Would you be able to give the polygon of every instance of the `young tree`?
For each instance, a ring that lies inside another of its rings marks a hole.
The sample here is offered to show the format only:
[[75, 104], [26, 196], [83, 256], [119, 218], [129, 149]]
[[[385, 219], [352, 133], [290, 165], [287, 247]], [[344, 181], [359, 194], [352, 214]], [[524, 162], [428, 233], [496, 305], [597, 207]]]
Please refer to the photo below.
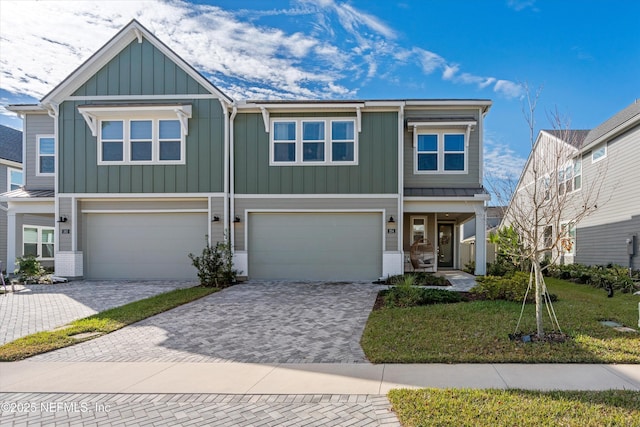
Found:
[[588, 179], [583, 179], [581, 145], [588, 132], [584, 130], [571, 130], [568, 122], [557, 110], [549, 114], [552, 129], [535, 135], [535, 113], [541, 90], [532, 95], [525, 84], [526, 93], [523, 114], [528, 127], [531, 146], [531, 152], [519, 181], [488, 179], [488, 185], [500, 204], [507, 206], [502, 225], [512, 228], [517, 235], [518, 244], [503, 245], [502, 250], [515, 258], [526, 260], [531, 266], [531, 276], [535, 291], [537, 335], [544, 338], [543, 315], [543, 298], [547, 294], [541, 261], [547, 258], [552, 264], [562, 260], [565, 254], [572, 251], [575, 245], [575, 225], [597, 208], [601, 179], [606, 167], [604, 163], [598, 164], [596, 173], [590, 175]]

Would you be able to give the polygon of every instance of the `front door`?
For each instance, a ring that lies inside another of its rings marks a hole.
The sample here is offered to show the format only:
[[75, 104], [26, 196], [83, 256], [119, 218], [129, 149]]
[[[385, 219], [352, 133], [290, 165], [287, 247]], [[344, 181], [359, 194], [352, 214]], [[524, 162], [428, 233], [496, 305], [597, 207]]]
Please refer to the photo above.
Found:
[[454, 264], [454, 224], [438, 223], [438, 267], [453, 268]]

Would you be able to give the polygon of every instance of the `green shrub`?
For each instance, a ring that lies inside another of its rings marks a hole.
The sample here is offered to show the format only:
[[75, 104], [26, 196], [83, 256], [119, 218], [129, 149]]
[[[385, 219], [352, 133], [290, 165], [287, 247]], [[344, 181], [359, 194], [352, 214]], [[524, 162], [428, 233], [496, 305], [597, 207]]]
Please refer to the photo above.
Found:
[[472, 260], [465, 264], [463, 268], [463, 271], [469, 274], [475, 274], [475, 261]]
[[618, 265], [598, 266], [588, 266], [580, 264], [569, 264], [567, 265], [552, 265], [548, 267], [548, 275], [557, 278], [580, 284], [587, 284], [597, 288], [606, 288], [610, 286], [615, 290], [626, 293], [635, 291], [635, 286], [627, 268]]
[[230, 241], [222, 242], [217, 242], [213, 248], [208, 242], [208, 236], [205, 236], [206, 245], [202, 252], [202, 256], [196, 256], [189, 252], [188, 257], [192, 260], [192, 264], [198, 271], [198, 276], [201, 285], [222, 288], [227, 287], [235, 283], [239, 272], [233, 268], [233, 260], [232, 247]]
[[30, 256], [18, 257], [15, 262], [17, 267], [13, 274], [19, 274], [19, 280], [24, 283], [33, 282], [37, 282], [45, 275], [45, 271], [35, 256], [29, 255]]
[[391, 288], [382, 292], [385, 307], [390, 308], [404, 308], [422, 305], [448, 303], [453, 303], [462, 301], [462, 296], [458, 293], [445, 290], [422, 288], [415, 285], [416, 280], [414, 275], [406, 275], [396, 280], [395, 285]]
[[406, 277], [412, 277], [414, 281], [412, 285], [421, 286], [445, 286], [450, 285], [448, 281], [445, 277], [437, 276], [433, 273], [421, 272], [411, 272], [400, 275], [391, 276], [386, 279], [384, 283], [388, 285], [395, 285]]
[[[488, 300], [502, 300], [518, 302], [522, 302], [527, 295], [526, 302], [535, 302], [535, 292], [532, 285], [532, 289], [527, 294], [527, 290], [529, 283], [529, 274], [522, 272], [516, 272], [506, 276], [487, 276], [475, 278], [479, 284], [469, 292], [479, 295]], [[554, 294], [549, 294], [552, 301], [558, 300]]]

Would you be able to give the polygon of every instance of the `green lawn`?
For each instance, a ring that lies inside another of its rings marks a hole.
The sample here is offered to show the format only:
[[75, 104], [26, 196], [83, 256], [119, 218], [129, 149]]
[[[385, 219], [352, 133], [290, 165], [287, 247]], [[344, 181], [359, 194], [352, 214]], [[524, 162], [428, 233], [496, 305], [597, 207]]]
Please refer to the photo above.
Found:
[[[556, 294], [559, 300], [554, 305], [560, 326], [573, 338], [564, 343], [523, 343], [510, 341], [507, 334], [514, 333], [522, 304], [503, 301], [482, 301], [377, 310], [371, 313], [362, 338], [361, 344], [370, 361], [376, 363], [483, 363], [487, 362], [560, 363], [640, 363], [640, 333], [623, 333], [599, 324], [600, 320], [610, 320], [637, 329], [639, 296], [619, 293], [610, 299], [604, 290], [548, 278], [547, 285], [550, 293]], [[521, 332], [535, 332], [534, 304], [528, 304], [520, 328]], [[545, 324], [548, 328], [550, 323], [545, 310]]]
[[[200, 298], [215, 292], [220, 289], [208, 287], [191, 287], [193, 288], [178, 289], [104, 311], [88, 317], [71, 322], [66, 328], [52, 331], [44, 331], [26, 336], [0, 346], [0, 361], [12, 361], [24, 359], [32, 356], [72, 345], [116, 330], [128, 325]], [[98, 333], [90, 337], [79, 337], [78, 334]]]
[[395, 412], [404, 427], [422, 426], [517, 426], [521, 427], [562, 426], [598, 427], [605, 426], [640, 426], [640, 393], [631, 391], [619, 391], [615, 390], [602, 392], [584, 391], [541, 392], [517, 390], [425, 389], [417, 390], [392, 390], [388, 395]]

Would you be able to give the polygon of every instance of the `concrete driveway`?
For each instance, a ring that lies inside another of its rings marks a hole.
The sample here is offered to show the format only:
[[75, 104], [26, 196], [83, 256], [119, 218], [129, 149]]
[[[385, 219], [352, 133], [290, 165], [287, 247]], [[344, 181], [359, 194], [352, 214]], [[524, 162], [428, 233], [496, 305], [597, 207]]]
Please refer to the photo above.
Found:
[[105, 310], [176, 289], [195, 286], [199, 283], [192, 281], [74, 281], [66, 284], [44, 285], [19, 285], [15, 287], [16, 292], [0, 295], [0, 345], [5, 343], [36, 332], [50, 330], [68, 323], [74, 320], [89, 316]]
[[227, 361], [255, 363], [364, 363], [366, 359], [359, 343], [364, 327], [380, 286], [364, 283], [322, 283], [254, 282], [249, 281], [137, 323], [105, 336], [77, 345], [31, 358], [32, 361], [154, 362], [223, 362]]

